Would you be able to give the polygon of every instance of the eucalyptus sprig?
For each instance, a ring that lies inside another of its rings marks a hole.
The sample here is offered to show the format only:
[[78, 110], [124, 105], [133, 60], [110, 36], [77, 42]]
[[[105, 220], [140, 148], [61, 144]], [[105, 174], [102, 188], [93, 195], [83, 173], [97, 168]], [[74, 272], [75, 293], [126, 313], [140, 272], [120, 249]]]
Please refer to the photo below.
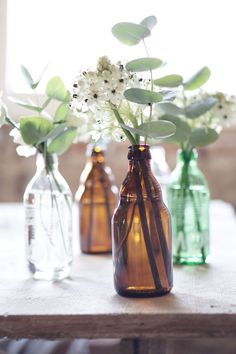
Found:
[[[216, 114], [217, 107], [223, 108], [223, 106], [226, 102], [226, 95], [215, 93], [214, 94], [208, 93], [202, 90], [202, 86], [209, 80], [211, 74], [208, 67], [203, 67], [191, 77], [185, 81], [181, 76], [177, 75], [175, 78], [167, 76], [160, 78], [154, 81], [154, 84], [167, 88], [175, 85], [179, 85], [179, 93], [174, 102], [159, 103], [157, 106], [163, 113], [160, 119], [165, 121], [169, 121], [175, 124], [176, 128], [176, 132], [168, 141], [178, 145], [183, 150], [190, 151], [198, 147], [203, 147], [216, 141], [223, 126], [222, 121]], [[232, 104], [232, 110], [235, 106], [235, 100]]]
[[[137, 88], [133, 87], [124, 91], [124, 97], [129, 101], [133, 103], [142, 105], [143, 110], [147, 105], [149, 108], [149, 116], [148, 121], [139, 123], [137, 122], [131, 126], [125, 125], [123, 122], [121, 125], [125, 133], [129, 132], [135, 141], [135, 137], [144, 137], [146, 142], [148, 137], [154, 139], [166, 138], [174, 134], [175, 130], [175, 126], [172, 122], [163, 120], [158, 122], [157, 117], [153, 117], [153, 106], [160, 102], [165, 102], [174, 97], [174, 94], [169, 91], [161, 90], [156, 91], [154, 85], [153, 70], [157, 69], [165, 63], [161, 59], [149, 56], [149, 53], [145, 42], [145, 38], [149, 37], [153, 28], [155, 27], [157, 20], [155, 16], [148, 16], [139, 23], [123, 22], [118, 23], [112, 27], [112, 33], [121, 43], [131, 46], [136, 45], [142, 42], [146, 52], [146, 57], [138, 58], [128, 62], [126, 65], [126, 69], [131, 73], [149, 72], [150, 75], [149, 80], [149, 88]], [[139, 139], [135, 143], [139, 143]]]
[[[35, 151], [37, 151], [45, 156], [48, 154], [62, 154], [67, 150], [77, 135], [76, 127], [70, 125], [68, 119], [71, 115], [69, 104], [71, 97], [70, 93], [66, 88], [61, 78], [57, 76], [50, 79], [46, 86], [45, 93], [46, 99], [40, 104], [36, 90], [42, 79], [42, 73], [38, 79], [34, 81], [28, 69], [21, 65], [22, 72], [27, 83], [34, 93], [35, 100], [26, 102], [10, 97], [9, 99], [18, 105], [32, 112], [30, 115], [25, 115], [20, 117], [18, 122], [14, 121], [8, 114], [4, 120], [14, 128], [10, 134], [14, 136], [15, 142], [24, 145], [17, 148], [17, 152], [21, 155], [27, 150], [25, 146], [29, 147], [31, 152], [26, 154], [29, 155]], [[52, 102], [56, 107], [52, 115], [48, 113], [47, 109]]]
[[162, 102], [168, 102], [174, 99], [175, 95], [174, 90], [158, 88], [154, 84], [153, 72], [164, 64], [161, 59], [149, 56], [145, 39], [149, 36], [157, 21], [155, 16], [149, 16], [139, 23], [121, 22], [112, 27], [112, 32], [115, 37], [124, 44], [132, 46], [142, 42], [144, 46], [146, 57], [138, 58], [130, 61], [126, 64], [119, 62], [113, 65], [106, 56], [99, 58], [96, 69], [81, 70], [75, 81], [74, 85], [72, 106], [76, 114], [86, 113], [87, 114], [92, 113], [94, 121], [92, 136], [96, 139], [100, 138], [113, 139], [121, 141], [127, 138], [132, 145], [139, 144], [141, 140], [145, 142], [150, 138], [155, 139], [159, 139], [169, 137], [175, 133], [175, 125], [169, 121], [159, 121], [157, 115], [153, 113], [157, 103]]

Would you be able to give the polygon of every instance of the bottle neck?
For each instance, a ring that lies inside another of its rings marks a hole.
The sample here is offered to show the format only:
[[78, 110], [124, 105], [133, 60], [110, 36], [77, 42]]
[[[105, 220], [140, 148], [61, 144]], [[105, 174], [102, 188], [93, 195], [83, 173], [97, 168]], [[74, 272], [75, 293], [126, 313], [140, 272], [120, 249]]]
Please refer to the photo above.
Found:
[[187, 151], [185, 150], [178, 150], [177, 155], [177, 163], [180, 165], [188, 165], [197, 166], [197, 159], [198, 155], [196, 150]]
[[129, 162], [129, 169], [132, 173], [134, 167], [138, 164], [143, 165], [144, 163], [146, 167], [149, 171], [150, 170], [150, 166], [151, 156], [150, 149], [149, 145], [142, 144], [144, 145], [133, 145], [129, 146], [128, 151], [128, 157], [127, 155]]
[[104, 164], [105, 160], [105, 153], [104, 149], [103, 149], [99, 146], [90, 146], [89, 144], [87, 151], [88, 160], [93, 164]]
[[58, 169], [58, 158], [56, 154], [48, 154], [44, 155], [38, 152], [36, 160], [37, 172], [41, 172], [45, 171], [46, 173], [47, 174]]

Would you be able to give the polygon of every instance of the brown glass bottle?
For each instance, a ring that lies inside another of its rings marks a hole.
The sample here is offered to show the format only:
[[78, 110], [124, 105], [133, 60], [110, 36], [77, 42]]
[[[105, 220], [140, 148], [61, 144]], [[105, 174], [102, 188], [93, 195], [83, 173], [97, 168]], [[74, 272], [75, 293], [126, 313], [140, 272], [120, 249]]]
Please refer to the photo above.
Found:
[[113, 233], [113, 251], [114, 273], [114, 281], [116, 290], [120, 295], [134, 297], [146, 297], [163, 295], [170, 292], [173, 284], [172, 265], [171, 234], [170, 214], [162, 199], [161, 189], [150, 168], [150, 162], [151, 156], [148, 145], [134, 145], [129, 147], [128, 157], [129, 163], [129, 171], [121, 187], [119, 204], [114, 214], [112, 223]]
[[88, 160], [84, 169], [81, 175], [80, 185], [76, 194], [75, 198], [79, 206], [79, 219], [80, 241], [80, 246], [83, 253], [111, 253], [111, 220], [114, 210], [117, 205], [118, 190], [113, 181], [111, 169], [105, 165], [104, 151], [98, 146], [91, 148], [89, 145], [88, 150]]

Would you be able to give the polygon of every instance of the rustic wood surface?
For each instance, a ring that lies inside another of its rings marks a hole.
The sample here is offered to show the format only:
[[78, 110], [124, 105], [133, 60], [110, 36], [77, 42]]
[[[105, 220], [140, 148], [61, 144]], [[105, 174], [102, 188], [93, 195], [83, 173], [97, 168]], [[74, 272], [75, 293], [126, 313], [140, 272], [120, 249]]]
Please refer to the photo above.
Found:
[[233, 210], [229, 205], [219, 201], [214, 201], [211, 206], [211, 257], [210, 264], [205, 266], [190, 266], [174, 267], [174, 287], [171, 294], [160, 298], [140, 299], [129, 299], [121, 297], [114, 292], [112, 277], [112, 262], [110, 256], [95, 256], [79, 254], [75, 226], [75, 258], [71, 278], [60, 282], [34, 281], [29, 275], [25, 264], [23, 226], [23, 206], [12, 204], [0, 204], [0, 337], [7, 336], [13, 338], [111, 338], [146, 338], [168, 336], [209, 336], [232, 337], [236, 335], [236, 220]]

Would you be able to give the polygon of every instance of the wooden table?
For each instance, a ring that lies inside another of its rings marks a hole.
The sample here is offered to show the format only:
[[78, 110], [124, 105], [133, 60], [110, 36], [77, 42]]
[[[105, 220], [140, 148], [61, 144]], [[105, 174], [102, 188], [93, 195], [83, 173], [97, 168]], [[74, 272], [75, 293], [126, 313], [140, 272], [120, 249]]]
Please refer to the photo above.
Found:
[[145, 299], [130, 299], [121, 297], [116, 294], [113, 287], [112, 272], [112, 262], [110, 256], [92, 256], [79, 254], [76, 234], [74, 239], [76, 252], [71, 278], [61, 282], [34, 281], [29, 275], [25, 266], [23, 224], [23, 209], [21, 205], [2, 204], [0, 208], [0, 337], [21, 338], [147, 338], [182, 336], [200, 337], [198, 336], [232, 337], [236, 336], [236, 221], [233, 209], [229, 205], [219, 201], [214, 201], [211, 205], [211, 248], [212, 254], [209, 266], [190, 266], [174, 267], [174, 287], [172, 293], [164, 297]]

